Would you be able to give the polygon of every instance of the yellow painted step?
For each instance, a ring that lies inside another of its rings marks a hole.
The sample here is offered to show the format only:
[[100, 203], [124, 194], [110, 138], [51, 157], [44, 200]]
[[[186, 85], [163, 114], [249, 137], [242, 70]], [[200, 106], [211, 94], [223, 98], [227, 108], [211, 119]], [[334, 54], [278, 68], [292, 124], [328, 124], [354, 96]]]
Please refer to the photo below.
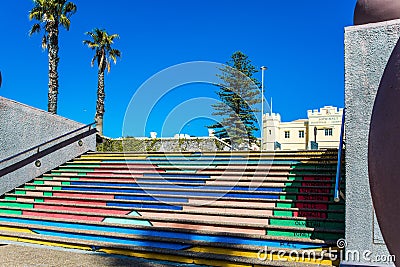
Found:
[[194, 258], [176, 255], [170, 255], [157, 253], [145, 252], [138, 252], [126, 250], [118, 249], [101, 249], [98, 251], [111, 254], [115, 254], [119, 255], [130, 256], [149, 259], [160, 260], [175, 262], [204, 265], [224, 267], [254, 267], [250, 264], [241, 264], [217, 260]]
[[308, 259], [307, 254], [305, 254], [304, 260], [302, 257], [296, 258], [288, 256], [281, 256], [277, 255], [278, 251], [273, 254], [268, 253], [267, 256], [265, 252], [259, 254], [259, 252], [255, 251], [247, 251], [231, 249], [222, 248], [208, 247], [192, 247], [194, 248], [188, 249], [188, 251], [204, 253], [210, 253], [217, 254], [234, 256], [251, 258], [258, 259], [258, 257], [267, 261], [275, 261], [298, 262], [312, 264], [333, 265], [333, 261], [324, 259], [320, 260], [317, 256], [316, 259]]
[[92, 248], [88, 246], [78, 245], [74, 245], [63, 243], [51, 242], [38, 240], [26, 238], [16, 237], [4, 236], [0, 235], [0, 240], [18, 242], [20, 242], [33, 244], [42, 245], [54, 247], [60, 247], [72, 249], [77, 249], [90, 251], [93, 249]]

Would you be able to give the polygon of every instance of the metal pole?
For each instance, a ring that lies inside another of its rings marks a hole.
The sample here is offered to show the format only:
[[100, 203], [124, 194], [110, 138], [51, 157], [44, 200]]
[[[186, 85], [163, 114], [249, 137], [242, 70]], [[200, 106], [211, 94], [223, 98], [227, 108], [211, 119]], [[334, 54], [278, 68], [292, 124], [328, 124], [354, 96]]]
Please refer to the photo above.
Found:
[[263, 135], [264, 129], [264, 118], [263, 120], [264, 114], [264, 71], [268, 68], [264, 66], [261, 67], [262, 72], [262, 76], [261, 89], [262, 93], [261, 91], [261, 148], [259, 149], [263, 150], [264, 146], [263, 147], [264, 141], [264, 133]]

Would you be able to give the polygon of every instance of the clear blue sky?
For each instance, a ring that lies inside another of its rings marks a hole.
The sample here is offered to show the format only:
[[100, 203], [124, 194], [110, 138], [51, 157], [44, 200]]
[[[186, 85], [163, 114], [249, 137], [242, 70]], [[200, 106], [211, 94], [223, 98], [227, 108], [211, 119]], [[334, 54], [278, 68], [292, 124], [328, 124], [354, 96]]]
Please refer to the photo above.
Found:
[[[106, 107], [104, 135], [112, 137], [121, 137], [125, 112], [134, 93], [145, 81], [158, 72], [176, 64], [198, 60], [225, 63], [233, 52], [239, 50], [248, 55], [256, 67], [264, 65], [270, 69], [265, 73], [266, 99], [273, 97], [273, 110], [281, 114], [283, 120], [288, 121], [306, 117], [306, 110], [329, 105], [344, 107], [344, 70], [343, 39], [344, 27], [352, 25], [353, 10], [356, 0], [337, 0], [333, 1], [313, 0], [289, 0], [285, 1], [257, 0], [240, 1], [230, 0], [206, 0], [198, 1], [172, 0], [168, 1], [160, 0], [73, 0], [79, 10], [71, 19], [71, 31], [60, 30], [59, 92], [59, 114], [82, 123], [91, 123], [94, 117], [97, 85], [97, 70], [89, 65], [93, 52], [81, 43], [86, 37], [83, 33], [96, 27], [104, 28], [110, 33], [118, 33], [121, 37], [114, 46], [122, 51], [122, 58], [106, 77]], [[33, 23], [28, 18], [28, 12], [34, 4], [29, 0], [3, 2], [0, 11], [0, 29], [2, 34], [0, 67], [3, 77], [3, 85], [0, 89], [0, 95], [42, 109], [47, 110], [48, 71], [47, 52], [41, 50], [41, 34], [29, 38], [28, 31]], [[214, 89], [200, 85], [187, 85], [158, 103], [157, 110], [168, 115], [174, 107], [192, 98], [212, 97]], [[178, 131], [200, 136], [208, 135], [203, 125], [205, 121], [200, 119], [187, 125], [168, 125], [163, 130], [163, 136], [170, 136]], [[152, 130], [160, 132], [166, 117], [155, 116], [144, 134]], [[144, 135], [133, 130], [131, 135]], [[261, 81], [261, 73], [257, 73], [257, 78]]]

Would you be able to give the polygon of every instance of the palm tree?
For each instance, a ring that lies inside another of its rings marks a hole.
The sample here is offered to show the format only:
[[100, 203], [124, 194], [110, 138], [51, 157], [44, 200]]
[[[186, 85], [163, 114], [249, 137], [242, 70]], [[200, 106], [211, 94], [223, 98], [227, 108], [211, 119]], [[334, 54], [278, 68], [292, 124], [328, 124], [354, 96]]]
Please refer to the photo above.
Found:
[[108, 72], [110, 72], [111, 60], [116, 64], [117, 57], [121, 57], [121, 53], [118, 49], [114, 49], [110, 46], [114, 43], [114, 39], [119, 38], [118, 34], [109, 35], [106, 31], [107, 30], [95, 28], [90, 32], [84, 33], [92, 37], [92, 40], [84, 40], [83, 43], [96, 52], [91, 62], [92, 67], [94, 66], [94, 62], [97, 61], [98, 69], [98, 80], [97, 99], [95, 119], [97, 125], [97, 129], [100, 135], [103, 135], [103, 117], [105, 112], [104, 105], [105, 96], [104, 83], [104, 74], [106, 67]]
[[70, 17], [78, 10], [74, 3], [63, 0], [33, 0], [34, 6], [29, 13], [29, 19], [39, 21], [39, 23], [35, 23], [32, 27], [29, 33], [31, 35], [35, 33], [38, 33], [43, 29], [45, 33], [42, 39], [42, 49], [48, 49], [49, 70], [48, 111], [54, 114], [58, 113], [57, 112], [58, 88], [59, 88], [58, 79], [58, 67], [59, 59], [58, 55], [59, 47], [58, 42], [59, 30], [59, 26], [63, 27], [68, 31], [70, 27]]

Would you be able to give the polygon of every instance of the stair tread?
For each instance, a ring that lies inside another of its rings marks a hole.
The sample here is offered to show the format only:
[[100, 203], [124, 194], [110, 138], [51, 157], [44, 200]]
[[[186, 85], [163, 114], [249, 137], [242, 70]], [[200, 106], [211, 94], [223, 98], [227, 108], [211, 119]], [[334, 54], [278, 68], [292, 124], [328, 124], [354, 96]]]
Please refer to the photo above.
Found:
[[[335, 202], [333, 199], [325, 201], [323, 200], [311, 200], [279, 199], [257, 198], [240, 198], [228, 196], [224, 196], [221, 200], [242, 202], [263, 202], [267, 203], [271, 202], [290, 203], [301, 203], [318, 204], [339, 205], [343, 205], [343, 202]], [[115, 192], [99, 192], [95, 191], [96, 195], [107, 195], [130, 196], [146, 196], [150, 197], [171, 198], [188, 198], [193, 199], [216, 200], [216, 196], [204, 196], [190, 195], [190, 196], [175, 194], [158, 194], [160, 193], [150, 195], [146, 192], [141, 193]], [[85, 191], [69, 190], [65, 191], [61, 190], [47, 190], [39, 188], [17, 188], [16, 191], [24, 191], [49, 193], [50, 192], [56, 193], [71, 194], [93, 194], [93, 191]], [[6, 196], [14, 195], [21, 196], [20, 194], [6, 193]], [[58, 186], [42, 185], [42, 187], [56, 187]], [[38, 197], [45, 197], [43, 196], [35, 196]]]
[[[163, 185], [167, 184], [184, 186], [197, 186], [201, 187], [201, 186], [205, 187], [210, 186], [235, 186], [261, 188], [265, 187], [270, 188], [305, 188], [328, 189], [332, 189], [336, 186], [332, 183], [329, 185], [316, 186], [300, 185], [283, 185], [269, 184], [265, 185], [266, 181], [257, 183], [253, 182], [238, 182], [230, 184], [228, 183], [221, 183], [218, 181], [213, 181], [208, 184], [204, 183], [176, 182], [171, 182], [167, 181], [163, 182], [159, 181], [155, 182], [141, 181], [130, 181], [131, 184], [150, 185]], [[90, 183], [104, 183], [121, 184], [125, 184], [130, 182], [103, 180], [97, 180], [93, 181], [89, 180], [68, 180], [68, 181], [60, 179], [44, 180], [46, 179], [35, 179], [35, 181], [48, 181], [67, 182]], [[289, 181], [284, 182], [280, 180], [280, 183], [294, 183]], [[39, 186], [43, 184], [33, 184]], [[31, 185], [34, 183], [26, 183]]]
[[[251, 193], [257, 195], [267, 194], [272, 195], [308, 195], [313, 196], [311, 195], [327, 196], [331, 197], [333, 195], [330, 193], [308, 192], [289, 192], [267, 191], [253, 191], [245, 190], [223, 189], [215, 189], [199, 188], [183, 188], [178, 186], [172, 187], [157, 187], [159, 188], [151, 187], [139, 186], [135, 187], [119, 186], [113, 186], [91, 185], [60, 185], [63, 187], [68, 188], [66, 187], [77, 188], [107, 189], [126, 190], [133, 190], [144, 189], [150, 191], [172, 191], [193, 192], [197, 192], [222, 193], [230, 193], [247, 194]], [[30, 183], [26, 183], [27, 186], [34, 186], [51, 187], [54, 185], [41, 185]]]
[[[179, 256], [188, 256], [192, 258], [201, 258], [206, 259], [226, 261], [234, 263], [244, 263], [261, 265], [268, 266], [295, 266], [310, 267], [314, 267], [317, 265], [310, 263], [304, 263], [280, 261], [259, 260], [254, 258], [225, 255], [211, 253], [197, 252], [184, 250], [162, 249], [153, 248], [136, 246], [117, 245], [104, 242], [90, 241], [93, 248], [97, 247], [96, 249], [100, 251], [105, 248], [125, 250], [144, 253], [148, 252], [152, 253], [165, 254]], [[87, 241], [75, 238], [67, 238], [47, 237], [45, 238], [31, 234], [23, 233], [14, 234], [8, 232], [0, 231], [0, 236], [6, 236], [17, 237], [26, 239], [47, 241], [48, 240], [55, 242], [67, 244], [77, 244], [86, 245]], [[332, 266], [330, 265], [318, 265], [321, 266]]]
[[[302, 182], [325, 183], [330, 183], [335, 182], [334, 176], [328, 175], [325, 177], [331, 179], [327, 180], [304, 180], [302, 175], [297, 177], [290, 174], [284, 174], [286, 175], [274, 176], [269, 176], [261, 178], [247, 177], [242, 177], [238, 176], [237, 178], [233, 177], [218, 176], [218, 178], [210, 177], [196, 177], [168, 176], [167, 179], [179, 180], [190, 180], [195, 181], [199, 180], [204, 181], [230, 181], [249, 182], [253, 181], [256, 182], [260, 181], [275, 182]], [[118, 175], [108, 176], [93, 175], [92, 176], [90, 172], [83, 176], [75, 174], [73, 175], [66, 173], [55, 174], [47, 173], [35, 179], [40, 180], [46, 180], [45, 177], [49, 177], [66, 178], [64, 177], [73, 178], [91, 178], [112, 180], [117, 179], [126, 179], [155, 180], [166, 179], [166, 178], [159, 175], [151, 176], [150, 175], [142, 176], [128, 175], [130, 176], [116, 176]], [[295, 180], [288, 180], [289, 176], [295, 178]]]
[[256, 253], [262, 244], [269, 244], [268, 249], [282, 249], [288, 253], [294, 248], [298, 251], [321, 249], [320, 255], [336, 245], [336, 240], [344, 235], [344, 202], [333, 202], [337, 157], [337, 148], [320, 151], [279, 151], [275, 153], [241, 152], [200, 153], [196, 152], [170, 153], [87, 153], [68, 162], [5, 195], [0, 201], [0, 239], [22, 240], [33, 243], [53, 242], [65, 247], [76, 245], [88, 249], [102, 250], [108, 253], [126, 255], [141, 255], [156, 260], [159, 254], [168, 259], [190, 260], [199, 259], [203, 262], [216, 262], [217, 266], [226, 264], [268, 266], [332, 266], [334, 262], [327, 260], [313, 264], [302, 262], [298, 257], [296, 262], [276, 261], [257, 259]]
[[[308, 221], [335, 222], [344, 224], [343, 220], [338, 219], [324, 218], [293, 217], [287, 216], [280, 216], [260, 214], [255, 215], [249, 214], [242, 214], [226, 212], [215, 213], [215, 212], [188, 211], [180, 210], [171, 210], [167, 211], [156, 209], [147, 208], [140, 211], [156, 212], [160, 214], [166, 213], [171, 214], [182, 215], [205, 215], [215, 217], [229, 217], [249, 219], [272, 219], [289, 220]], [[87, 215], [97, 215], [101, 217], [113, 217], [134, 219], [143, 218], [153, 218], [150, 216], [146, 216], [138, 217], [127, 215], [122, 215], [110, 213], [86, 212], [77, 211], [69, 210], [52, 210], [36, 208], [27, 208], [4, 206], [0, 205], [0, 209], [5, 210], [24, 210], [31, 211], [52, 212], [68, 214]], [[90, 205], [78, 204], [51, 203], [26, 202], [22, 202], [13, 201], [13, 203], [27, 204], [25, 203], [39, 204], [43, 206], [65, 207], [88, 208], [97, 209], [95, 210], [103, 209], [104, 211], [111, 210], [123, 210], [123, 208], [128, 212], [131, 211], [131, 208], [122, 207], [113, 207], [105, 206], [103, 207]]]
[[[118, 218], [132, 220], [148, 221], [148, 220], [160, 222], [187, 223], [194, 225], [226, 226], [232, 227], [236, 227], [238, 226], [248, 228], [275, 229], [285, 229], [307, 231], [316, 231], [323, 232], [342, 233], [344, 230], [339, 230], [322, 227], [299, 227], [277, 226], [278, 225], [270, 226], [267, 222], [261, 223], [232, 222], [226, 221], [219, 221], [209, 220], [212, 218], [208, 218], [208, 220], [188, 219], [182, 218], [172, 218], [162, 217], [148, 216], [144, 215], [138, 216], [121, 215], [115, 214], [80, 212], [70, 211], [56, 210], [54, 211], [43, 209], [34, 208], [36, 209], [13, 208], [6, 208], [9, 210], [15, 210], [28, 211], [38, 213], [58, 214], [75, 215], [79, 215], [95, 217], [106, 218]], [[292, 218], [277, 216], [270, 216], [267, 218], [259, 218], [264, 220], [270, 219], [293, 220], [303, 221], [307, 222], [314, 221], [310, 218], [302, 219]], [[241, 218], [239, 217], [219, 215], [214, 215], [212, 216], [217, 217], [220, 219], [237, 218]], [[338, 222], [336, 221], [325, 221], [328, 222]], [[248, 218], [240, 217], [243, 219], [247, 219]], [[212, 217], [210, 214], [206, 216]], [[159, 215], [161, 216], [161, 212]]]
[[[38, 197], [22, 195], [9, 194], [9, 196], [24, 198], [29, 198], [33, 199], [37, 198], [58, 199], [62, 199], [82, 201], [109, 201], [117, 203], [131, 203], [154, 204], [159, 204], [159, 201], [137, 200], [107, 199], [96, 198], [92, 198], [68, 197], [49, 196], [43, 197]], [[316, 212], [323, 213], [335, 213], [344, 214], [344, 210], [334, 210], [318, 209], [296, 208], [291, 208], [271, 207], [265, 206], [267, 207], [258, 207], [256, 206], [251, 208], [255, 210], [265, 210], [288, 211]], [[211, 204], [197, 204], [178, 202], [169, 202], [164, 205], [171, 206], [184, 206], [199, 207], [222, 208], [229, 208], [248, 209], [249, 207], [248, 205], [233, 205], [235, 204], [230, 205], [224, 204], [225, 205]], [[133, 207], [137, 210], [141, 209], [138, 207]], [[42, 203], [40, 202], [33, 202], [36, 203]]]
[[[170, 233], [180, 233], [192, 235], [203, 235], [222, 236], [235, 238], [237, 237], [241, 238], [254, 239], [264, 241], [272, 240], [273, 241], [278, 241], [282, 240], [282, 237], [256, 234], [252, 234], [236, 232], [235, 233], [229, 232], [218, 232], [203, 230], [194, 230], [181, 228], [161, 227], [157, 227], [141, 225], [135, 225], [117, 224], [105, 222], [71, 220], [67, 222], [60, 218], [46, 218], [41, 220], [34, 216], [26, 216], [10, 214], [0, 215], [0, 217], [5, 217], [13, 219], [30, 220], [41, 221], [46, 222], [67, 224], [71, 226], [74, 225], [82, 225], [98, 227], [102, 228], [103, 227], [109, 228], [117, 231], [126, 231], [138, 229], [145, 230], [150, 230], [150, 232], [157, 232], [161, 231]], [[285, 237], [285, 241], [294, 242], [316, 244], [328, 244], [332, 245], [336, 244], [336, 240], [326, 240], [306, 238], [299, 238]], [[0, 221], [0, 225], [11, 227], [21, 226], [35, 228], [40, 228], [49, 227], [42, 224], [20, 223], [14, 221], [9, 223]]]

